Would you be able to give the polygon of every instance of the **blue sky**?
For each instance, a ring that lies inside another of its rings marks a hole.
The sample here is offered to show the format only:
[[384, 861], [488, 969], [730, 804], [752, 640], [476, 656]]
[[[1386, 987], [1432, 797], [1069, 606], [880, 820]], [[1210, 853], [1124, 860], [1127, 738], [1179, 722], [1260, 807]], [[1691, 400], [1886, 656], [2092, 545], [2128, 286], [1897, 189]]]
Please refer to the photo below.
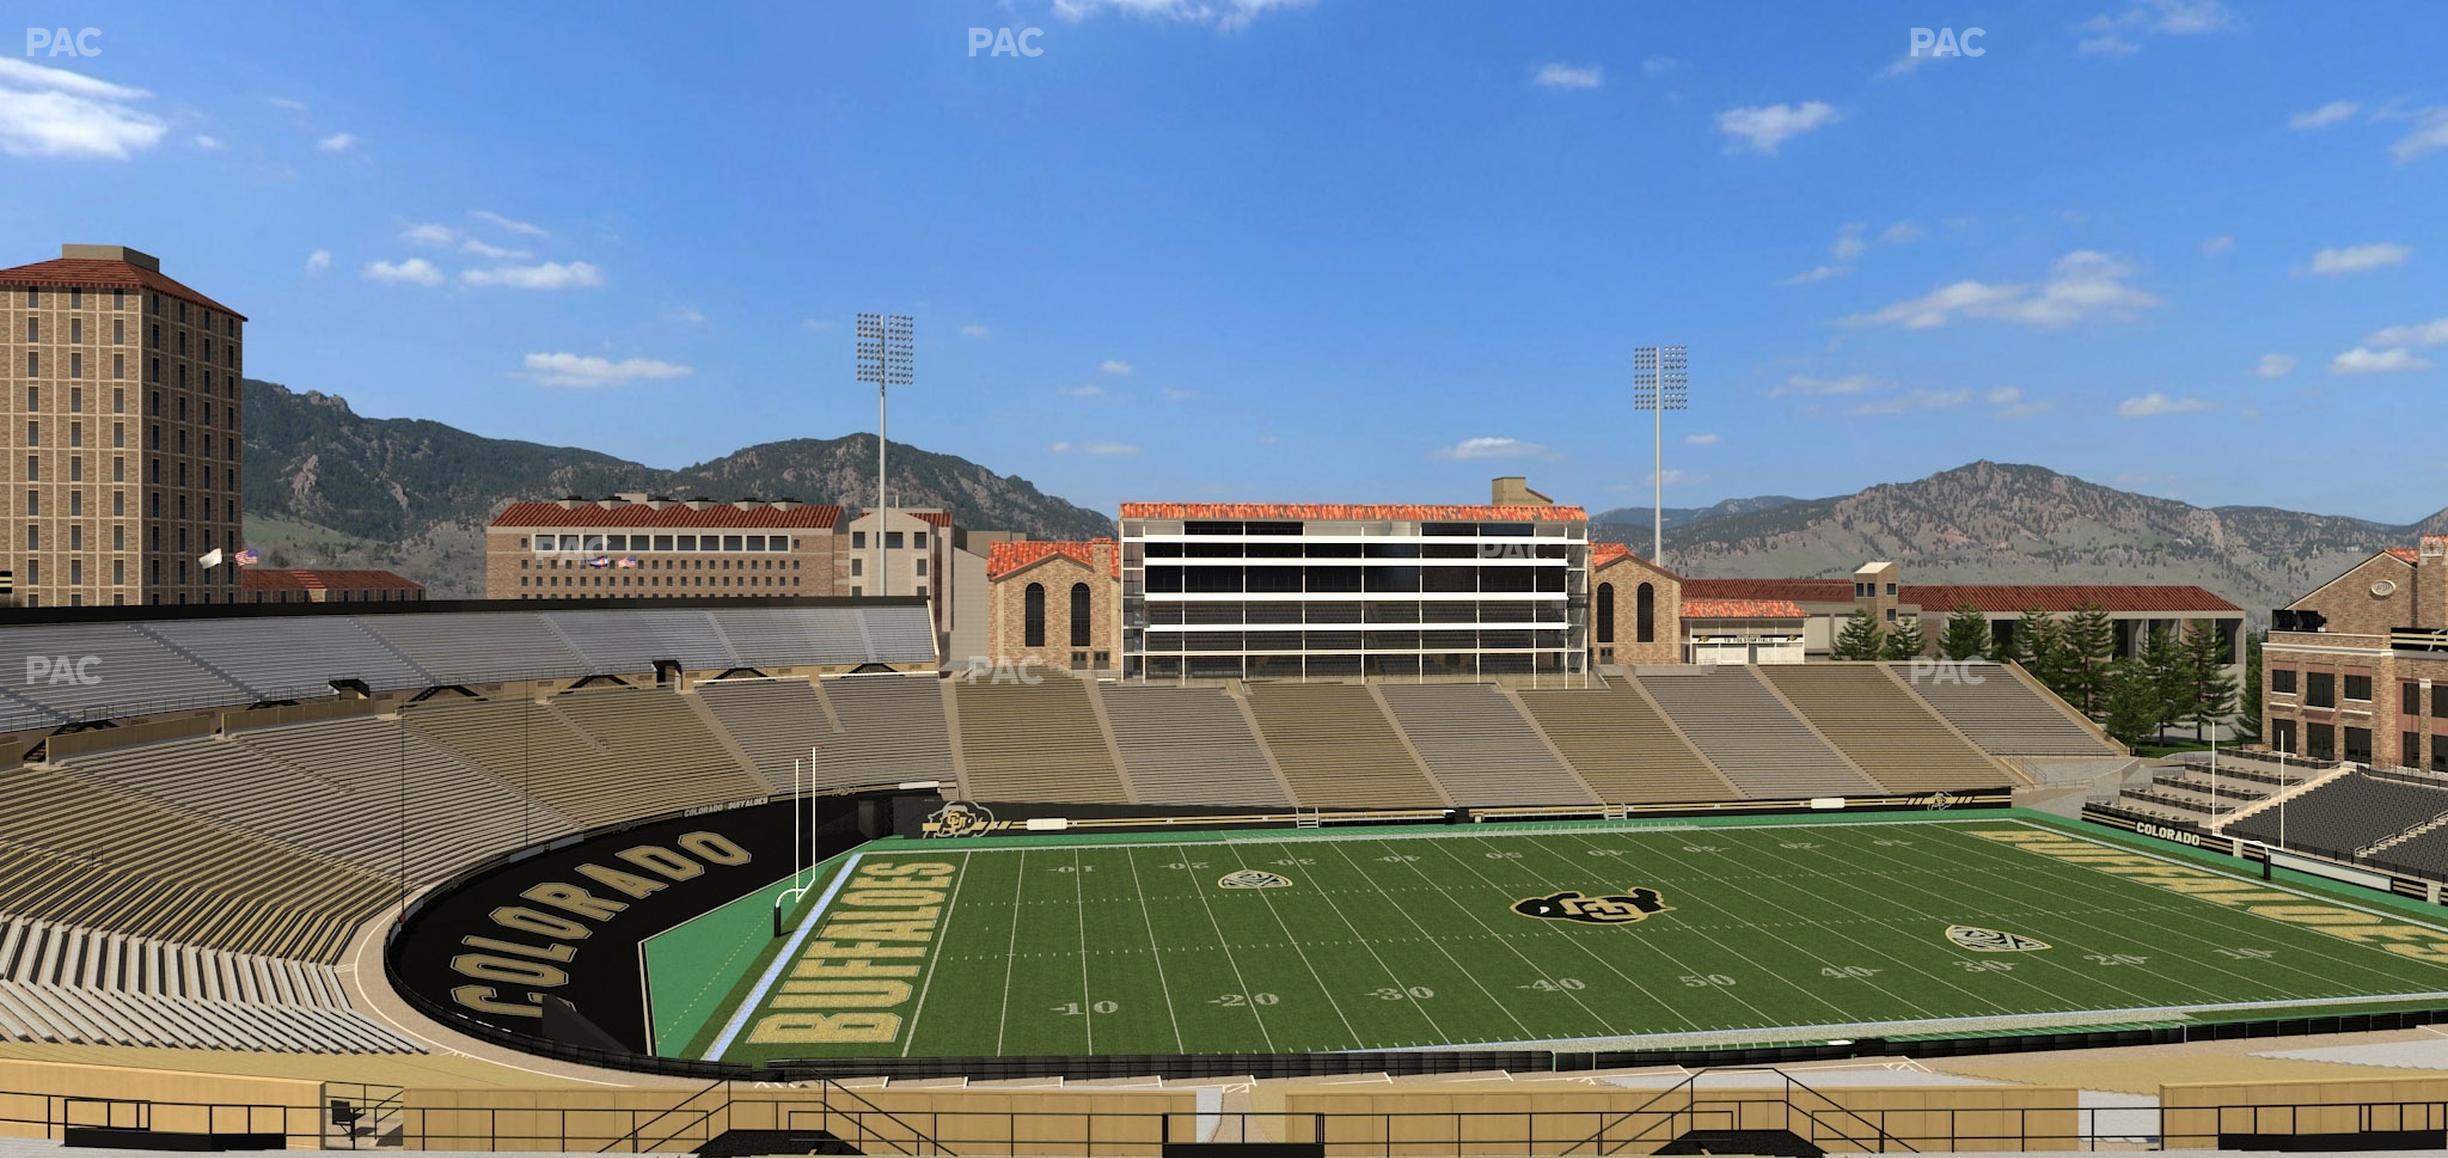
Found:
[[[252, 375], [347, 396], [366, 415], [409, 416], [677, 467], [769, 439], [873, 429], [873, 396], [850, 382], [852, 313], [903, 310], [918, 318], [918, 384], [896, 397], [894, 437], [967, 457], [1100, 509], [1131, 498], [1471, 500], [1500, 472], [1596, 508], [1647, 502], [1650, 431], [1628, 406], [1630, 348], [1658, 341], [1692, 346], [1694, 407], [1669, 419], [1670, 505], [1761, 493], [1831, 494], [1992, 457], [2203, 503], [2258, 503], [2406, 521], [2448, 504], [2448, 452], [2388, 437], [2448, 417], [2447, 8], [2217, 2], [1419, 5], [1332, 0], [1048, 0], [800, 5], [92, 5], [12, 4], [30, 28], [96, 29], [88, 55], [0, 52], [0, 262], [42, 260], [63, 240], [130, 244], [161, 255], [167, 271], [248, 313]], [[1909, 56], [1913, 28], [1982, 31], [1979, 57]], [[970, 28], [1040, 29], [1033, 58], [970, 53]]]

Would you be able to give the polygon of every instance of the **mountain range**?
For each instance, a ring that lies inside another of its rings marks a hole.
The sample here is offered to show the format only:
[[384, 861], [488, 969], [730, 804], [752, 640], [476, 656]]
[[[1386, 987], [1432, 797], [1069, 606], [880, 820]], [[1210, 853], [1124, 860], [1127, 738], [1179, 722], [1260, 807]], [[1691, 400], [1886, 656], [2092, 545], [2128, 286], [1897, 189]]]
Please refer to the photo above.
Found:
[[[2037, 466], [1978, 461], [1918, 480], [1876, 485], [1854, 494], [1812, 499], [1767, 495], [1666, 511], [1666, 566], [1686, 575], [1716, 577], [1839, 577], [1872, 560], [1898, 560], [1909, 582], [2081, 582], [2199, 584], [2261, 617], [2379, 549], [2448, 529], [2448, 510], [2405, 526], [2264, 507], [2205, 507], [2117, 490]], [[594, 451], [483, 437], [433, 421], [361, 417], [340, 396], [246, 381], [245, 502], [248, 540], [275, 566], [385, 567], [417, 579], [437, 598], [474, 596], [481, 590], [482, 527], [509, 500], [642, 491], [679, 497], [792, 498], [859, 509], [872, 499], [875, 444], [871, 435], [769, 442], [677, 470], [657, 469]], [[946, 507], [967, 527], [1018, 531], [1040, 539], [1113, 535], [1111, 518], [959, 457], [893, 444], [889, 463], [895, 504]], [[1646, 548], [1649, 508], [1621, 508], [1596, 514], [1592, 534]]]

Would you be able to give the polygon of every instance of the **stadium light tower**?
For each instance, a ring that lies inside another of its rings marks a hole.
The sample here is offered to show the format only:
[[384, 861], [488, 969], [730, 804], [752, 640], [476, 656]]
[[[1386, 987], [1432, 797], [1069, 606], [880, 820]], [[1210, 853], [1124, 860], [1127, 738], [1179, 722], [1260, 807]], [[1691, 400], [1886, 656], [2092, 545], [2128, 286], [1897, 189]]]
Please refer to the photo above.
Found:
[[1650, 562], [1662, 567], [1662, 414], [1668, 410], [1681, 411], [1688, 409], [1687, 347], [1682, 345], [1636, 347], [1634, 354], [1634, 409], [1653, 413], [1653, 548]]
[[887, 399], [889, 387], [910, 385], [913, 380], [914, 355], [913, 324], [910, 316], [860, 313], [856, 317], [855, 369], [857, 382], [876, 384], [879, 403], [876, 554], [875, 581], [878, 595], [889, 594], [888, 558], [885, 547], [889, 511], [886, 487]]

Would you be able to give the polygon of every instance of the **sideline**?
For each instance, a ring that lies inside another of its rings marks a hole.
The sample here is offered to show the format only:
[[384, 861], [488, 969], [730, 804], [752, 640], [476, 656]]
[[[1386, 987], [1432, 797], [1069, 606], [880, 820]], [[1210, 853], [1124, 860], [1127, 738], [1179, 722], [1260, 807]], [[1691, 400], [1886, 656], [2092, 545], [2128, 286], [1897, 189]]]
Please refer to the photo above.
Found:
[[705, 1054], [704, 1060], [719, 1061], [752, 1016], [762, 1005], [773, 985], [796, 958], [798, 951], [828, 909], [830, 904], [851, 878], [863, 853], [854, 852], [847, 857], [824, 892], [775, 957], [751, 991], [741, 1002]]

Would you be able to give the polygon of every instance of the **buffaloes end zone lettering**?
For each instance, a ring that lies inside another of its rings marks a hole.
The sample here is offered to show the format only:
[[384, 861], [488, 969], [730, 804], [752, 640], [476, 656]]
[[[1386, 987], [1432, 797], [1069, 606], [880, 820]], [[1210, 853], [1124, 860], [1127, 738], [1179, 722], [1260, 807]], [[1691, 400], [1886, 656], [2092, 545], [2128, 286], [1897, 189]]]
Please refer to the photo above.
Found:
[[1587, 896], [1576, 890], [1563, 890], [1541, 897], [1524, 898], [1511, 906], [1514, 913], [1533, 918], [1610, 925], [1637, 923], [1654, 914], [1671, 910], [1655, 889], [1635, 886], [1620, 895]]
[[769, 1011], [759, 1017], [746, 1040], [754, 1044], [875, 1043], [897, 1041], [917, 996], [956, 866], [947, 862], [867, 862], [859, 866], [780, 986], [767, 1000]]
[[1975, 952], [1991, 953], [2040, 951], [2052, 948], [2048, 943], [2018, 934], [1973, 926], [1954, 925], [1947, 927], [1946, 936], [1956, 946]]
[[1218, 887], [1225, 889], [1262, 889], [1291, 887], [1291, 879], [1278, 874], [1261, 870], [1241, 870], [1228, 874], [1218, 880]]

